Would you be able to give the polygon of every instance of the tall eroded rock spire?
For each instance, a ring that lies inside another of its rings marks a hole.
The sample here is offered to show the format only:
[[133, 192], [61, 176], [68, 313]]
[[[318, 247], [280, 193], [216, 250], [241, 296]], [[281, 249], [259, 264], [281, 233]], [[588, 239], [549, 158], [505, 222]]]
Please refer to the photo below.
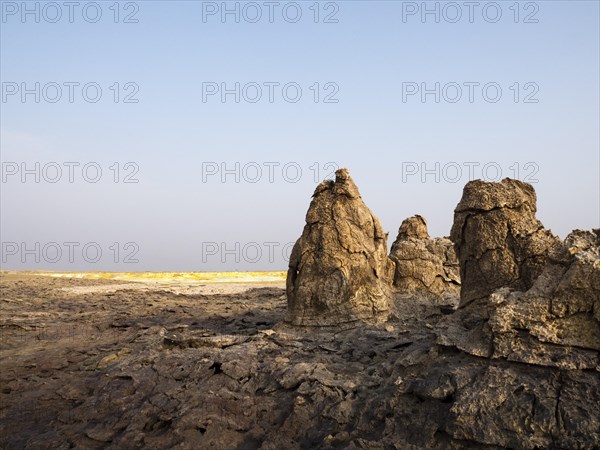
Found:
[[317, 186], [306, 216], [306, 224], [302, 234], [295, 244], [290, 259], [287, 279], [288, 321], [295, 325], [329, 326], [361, 320], [376, 321], [386, 319], [394, 264], [387, 257], [387, 235], [383, 232], [380, 222], [363, 202], [357, 187], [346, 169], [336, 171], [336, 181], [326, 180]]
[[488, 296], [498, 288], [507, 287], [523, 290], [529, 289], [542, 270], [548, 259], [549, 253], [560, 242], [536, 219], [536, 193], [531, 185], [518, 180], [507, 178], [499, 182], [471, 181], [465, 185], [462, 197], [455, 210], [454, 219], [451, 235], [460, 263], [462, 285], [461, 294], [461, 306]]

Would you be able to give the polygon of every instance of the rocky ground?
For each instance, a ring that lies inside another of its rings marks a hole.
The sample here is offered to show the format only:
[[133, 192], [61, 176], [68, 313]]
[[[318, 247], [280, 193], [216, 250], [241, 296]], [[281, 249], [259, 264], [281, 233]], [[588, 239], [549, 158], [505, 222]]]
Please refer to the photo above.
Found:
[[[341, 327], [292, 327], [283, 322], [286, 310], [284, 283], [189, 286], [181, 283], [155, 284], [47, 277], [29, 273], [1, 273], [0, 448], [57, 449], [135, 448], [230, 449], [293, 449], [297, 448], [406, 449], [600, 448], [600, 372], [598, 351], [587, 349], [584, 366], [535, 363], [473, 350], [464, 339], [476, 342], [468, 328], [478, 332], [481, 320], [438, 302], [397, 294], [389, 321], [375, 325], [363, 323]], [[452, 318], [460, 318], [461, 335]]]

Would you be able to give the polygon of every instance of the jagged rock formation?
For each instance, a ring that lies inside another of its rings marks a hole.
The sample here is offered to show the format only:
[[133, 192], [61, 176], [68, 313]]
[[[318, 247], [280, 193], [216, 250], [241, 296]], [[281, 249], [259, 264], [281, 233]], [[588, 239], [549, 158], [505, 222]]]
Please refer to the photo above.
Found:
[[457, 391], [446, 430], [455, 438], [510, 448], [597, 448], [600, 444], [600, 231], [589, 232], [576, 230], [551, 253], [550, 260], [531, 288], [523, 292], [504, 287], [497, 290], [488, 298], [476, 300], [439, 322], [437, 342], [446, 348], [456, 348], [474, 356], [488, 358], [489, 364], [485, 370], [475, 373], [472, 381]]
[[[454, 348], [489, 361], [486, 369], [477, 373], [469, 384], [455, 393], [450, 419], [445, 429], [453, 438], [510, 448], [598, 448], [600, 440], [600, 231], [573, 231], [563, 243], [547, 232], [535, 218], [535, 194], [531, 186], [511, 179], [497, 184], [477, 182], [469, 184], [456, 211], [453, 237], [459, 254], [463, 287], [467, 287], [465, 302], [459, 310], [438, 323], [437, 342], [446, 348]], [[479, 297], [491, 290], [490, 296]]]
[[493, 350], [492, 357], [535, 364], [573, 369], [593, 369], [599, 366], [600, 337], [600, 229], [593, 232], [577, 230], [570, 234], [555, 254], [556, 258], [547, 266], [531, 288], [525, 292], [515, 291], [506, 288], [496, 291], [490, 298], [489, 334]]
[[430, 239], [425, 219], [418, 214], [404, 220], [399, 229], [398, 235], [391, 248], [390, 259], [395, 262], [394, 285], [398, 292], [404, 294], [416, 294], [424, 296], [434, 301], [450, 304], [456, 304], [460, 293], [460, 285], [459, 264], [452, 242], [446, 238], [440, 238]]
[[291, 253], [287, 278], [288, 321], [295, 325], [331, 326], [359, 320], [377, 320], [384, 319], [388, 310], [393, 263], [388, 259], [386, 246], [387, 236], [383, 231], [380, 223], [364, 203], [354, 182], [345, 168], [336, 171], [336, 179], [323, 181], [316, 189], [306, 217], [306, 223], [302, 235], [295, 244]]
[[595, 369], [600, 363], [600, 257], [600, 230], [588, 231], [575, 230], [552, 251], [549, 261], [531, 288], [523, 292], [506, 287], [499, 288], [487, 298], [476, 301], [446, 320], [449, 327], [440, 337], [440, 342], [454, 345], [463, 350], [475, 355], [568, 369]]
[[549, 253], [559, 242], [536, 218], [536, 195], [532, 186], [520, 181], [507, 178], [498, 183], [477, 180], [467, 183], [464, 189], [462, 198], [455, 210], [454, 222], [451, 232], [451, 239], [454, 243], [460, 264], [460, 272], [462, 284], [460, 306], [488, 296], [497, 289], [504, 286], [521, 290], [529, 289], [542, 270], [548, 260]]

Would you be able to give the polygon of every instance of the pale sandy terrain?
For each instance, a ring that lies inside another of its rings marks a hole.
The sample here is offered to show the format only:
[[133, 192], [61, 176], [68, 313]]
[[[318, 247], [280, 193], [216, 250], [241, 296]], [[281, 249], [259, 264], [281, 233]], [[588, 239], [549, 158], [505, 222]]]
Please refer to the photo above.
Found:
[[66, 279], [119, 281], [119, 283], [86, 285], [82, 286], [73, 286], [61, 288], [64, 292], [78, 294], [105, 293], [126, 290], [137, 290], [141, 292], [164, 291], [176, 294], [197, 295], [230, 294], [240, 293], [256, 287], [272, 287], [285, 288], [285, 272], [216, 272], [194, 273], [89, 273], [40, 273], [40, 275], [55, 278]]

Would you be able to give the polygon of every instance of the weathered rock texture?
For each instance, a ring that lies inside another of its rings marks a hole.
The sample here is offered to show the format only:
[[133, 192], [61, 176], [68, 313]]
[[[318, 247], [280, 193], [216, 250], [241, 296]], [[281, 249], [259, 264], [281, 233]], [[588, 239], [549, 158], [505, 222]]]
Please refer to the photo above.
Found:
[[67, 449], [143, 448], [296, 450], [301, 449], [408, 449], [413, 450], [600, 449], [600, 372], [596, 369], [578, 370], [476, 356], [435, 340], [446, 333], [439, 321], [465, 313], [472, 306], [442, 316], [439, 307], [421, 298], [399, 304], [401, 315], [392, 323], [341, 328], [288, 326], [282, 322], [287, 307], [283, 285], [257, 288], [254, 282], [244, 290], [214, 291], [215, 286], [145, 283], [44, 277], [37, 274], [0, 274], [0, 331], [0, 448]]
[[600, 363], [599, 355], [600, 349], [600, 240], [599, 229], [594, 232], [575, 230], [555, 253], [556, 258], [547, 266], [531, 288], [525, 292], [513, 291], [507, 288], [498, 290], [490, 298], [489, 334], [492, 342], [493, 357], [528, 363], [572, 369], [595, 369]]
[[331, 326], [359, 320], [376, 320], [385, 319], [389, 306], [390, 289], [393, 265], [387, 256], [387, 236], [384, 232], [379, 221], [364, 203], [356, 186], [346, 169], [336, 171], [336, 181], [326, 180], [316, 188], [306, 218], [306, 224], [302, 234], [295, 244], [291, 253], [287, 278], [288, 321], [295, 325]]
[[600, 443], [600, 232], [576, 231], [552, 251], [548, 262], [529, 290], [518, 291], [506, 286], [496, 290], [490, 297], [474, 301], [439, 322], [437, 343], [449, 348], [455, 348], [490, 361], [490, 366], [465, 390], [458, 396], [451, 410], [454, 418], [447, 429], [453, 437], [511, 448], [597, 448]]
[[476, 355], [571, 369], [593, 369], [598, 367], [600, 346], [600, 230], [588, 231], [575, 230], [551, 252], [549, 261], [530, 289], [522, 291], [501, 287], [487, 298], [475, 301], [448, 320], [453, 326], [442, 338], [447, 343], [452, 342], [463, 350]]
[[455, 210], [454, 222], [451, 233], [451, 239], [454, 243], [460, 264], [461, 288], [461, 306], [488, 296], [498, 288], [507, 287], [523, 290], [529, 289], [540, 274], [547, 261], [550, 251], [558, 245], [559, 240], [543, 227], [536, 217], [536, 195], [532, 186], [523, 182], [507, 178], [498, 183], [477, 180], [467, 183], [464, 189], [462, 198]]
[[404, 220], [399, 229], [398, 235], [391, 248], [390, 257], [395, 263], [394, 286], [399, 293], [423, 295], [432, 300], [450, 304], [456, 304], [460, 293], [460, 284], [459, 265], [453, 244], [448, 238], [440, 238], [430, 239], [428, 234], [426, 221], [422, 216], [416, 215]]
[[531, 186], [511, 179], [498, 184], [470, 182], [456, 211], [453, 238], [459, 254], [463, 287], [463, 307], [438, 323], [437, 342], [448, 348], [455, 348], [490, 361], [488, 368], [471, 383], [470, 388], [459, 393], [451, 409], [452, 418], [446, 429], [453, 437], [508, 448], [597, 448], [600, 444], [600, 252], [600, 231], [573, 231], [563, 243], [547, 232], [535, 218], [535, 194]]
[[437, 343], [488, 359], [491, 364], [474, 379], [469, 388], [459, 392], [450, 411], [452, 416], [446, 430], [453, 438], [510, 448], [594, 448], [600, 445], [600, 268], [600, 237], [598, 232], [573, 231], [563, 243], [548, 232], [536, 218], [535, 192], [530, 185], [514, 180], [506, 179], [499, 183], [470, 182], [464, 189], [463, 197], [456, 210], [452, 235], [461, 265], [461, 309], [438, 322]]

